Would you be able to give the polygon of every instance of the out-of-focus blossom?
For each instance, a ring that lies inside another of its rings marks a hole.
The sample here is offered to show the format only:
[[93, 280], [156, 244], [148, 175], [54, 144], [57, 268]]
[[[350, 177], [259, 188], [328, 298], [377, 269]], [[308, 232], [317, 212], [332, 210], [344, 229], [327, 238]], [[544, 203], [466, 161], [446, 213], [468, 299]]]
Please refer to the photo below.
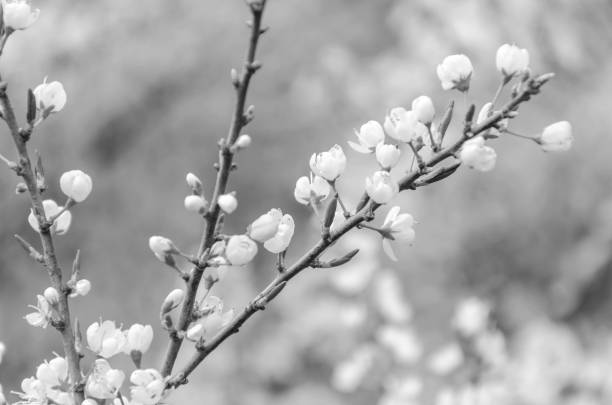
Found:
[[364, 345], [356, 350], [350, 357], [335, 367], [332, 378], [332, 384], [334, 388], [341, 392], [353, 392], [361, 385], [373, 365], [376, 352], [376, 348], [371, 345]]
[[507, 77], [512, 77], [521, 74], [527, 70], [529, 65], [529, 54], [526, 49], [522, 49], [514, 45], [504, 44], [497, 50], [496, 57], [496, 64], [497, 70]]
[[302, 176], [297, 180], [294, 192], [294, 196], [297, 202], [306, 205], [312, 203], [317, 205], [329, 195], [331, 187], [325, 179], [319, 176], [311, 176], [312, 177]]
[[185, 197], [184, 202], [184, 206], [187, 211], [202, 214], [206, 208], [207, 204], [206, 200], [202, 197], [198, 195], [190, 195]]
[[218, 197], [217, 202], [219, 206], [226, 214], [230, 214], [234, 212], [238, 205], [238, 201], [233, 193], [229, 193], [227, 194], [223, 194]]
[[481, 136], [477, 136], [471, 139], [470, 139], [463, 144], [459, 154], [459, 158], [462, 162], [464, 164], [473, 169], [484, 172], [492, 170], [495, 166], [497, 156], [494, 149], [485, 145], [485, 139]]
[[252, 142], [252, 139], [250, 135], [246, 134], [241, 134], [238, 138], [235, 143], [235, 146], [240, 149], [244, 149], [250, 146]]
[[63, 109], [67, 101], [67, 96], [63, 86], [59, 81], [55, 81], [47, 83], [45, 78], [42, 84], [38, 85], [33, 91], [36, 101], [37, 108], [43, 111], [58, 112]]
[[99, 399], [111, 399], [115, 398], [125, 379], [125, 375], [123, 371], [116, 369], [112, 369], [107, 360], [103, 359], [96, 359], [94, 363], [93, 369], [87, 380], [85, 387], [85, 392], [87, 396]]
[[566, 151], [570, 149], [573, 143], [572, 126], [568, 121], [562, 121], [546, 126], [537, 141], [545, 152], [551, 152]]
[[151, 325], [143, 325], [138, 323], [132, 325], [127, 332], [127, 341], [124, 347], [124, 352], [128, 354], [135, 351], [137, 352], [144, 353], [148, 351], [152, 342], [153, 338], [153, 330]]
[[456, 308], [452, 322], [453, 327], [464, 336], [470, 337], [479, 334], [486, 330], [489, 324], [489, 319], [491, 312], [491, 308], [489, 304], [482, 300], [476, 297], [470, 297], [460, 302]]
[[[59, 235], [65, 234], [68, 230], [71, 224], [72, 216], [69, 210], [65, 210], [54, 222], [50, 229], [51, 233]], [[58, 205], [54, 200], [49, 199], [43, 201], [43, 208], [46, 219], [49, 219], [60, 213], [64, 208]], [[37, 232], [41, 232], [38, 221], [32, 209], [28, 217], [28, 222], [33, 229]]]
[[133, 385], [130, 388], [132, 400], [145, 405], [153, 405], [158, 403], [163, 399], [166, 384], [164, 379], [160, 372], [155, 369], [146, 369], [144, 370], [136, 370], [130, 375], [130, 380]]
[[119, 353], [123, 352], [127, 340], [125, 334], [120, 329], [116, 327], [113, 321], [108, 320], [100, 323], [97, 322], [90, 325], [87, 329], [86, 333], [88, 345], [91, 350], [100, 356], [105, 358], [109, 358]]
[[26, 29], [36, 22], [40, 13], [40, 9], [32, 9], [29, 0], [2, 0], [3, 18], [5, 26], [13, 30], [22, 30]]
[[415, 232], [413, 228], [414, 224], [414, 218], [408, 213], [400, 214], [400, 207], [395, 205], [388, 213], [381, 228], [383, 238], [382, 243], [383, 249], [389, 258], [394, 261], [398, 261], [392, 246], [397, 242], [401, 243], [412, 244], [415, 239]]
[[374, 152], [377, 146], [384, 141], [385, 134], [382, 126], [376, 121], [371, 120], [361, 126], [359, 131], [355, 132], [359, 143], [348, 141], [349, 146], [359, 153], [363, 153], [365, 154]]
[[384, 271], [375, 278], [374, 282], [373, 299], [377, 309], [385, 320], [390, 323], [404, 323], [410, 321], [412, 314], [412, 308], [404, 298], [402, 290], [401, 282], [397, 276], [390, 271]]
[[43, 295], [50, 305], [56, 305], [59, 301], [60, 296], [58, 290], [53, 287], [49, 287], [44, 290]]
[[382, 169], [386, 170], [390, 170], [398, 163], [401, 153], [398, 146], [389, 144], [379, 143], [376, 148], [376, 158], [378, 162]]
[[473, 72], [473, 67], [469, 58], [462, 54], [446, 56], [442, 63], [437, 66], [437, 75], [441, 82], [442, 88], [445, 90], [456, 89], [463, 92], [467, 91], [469, 89], [471, 77]]
[[461, 366], [464, 361], [464, 356], [461, 347], [456, 343], [450, 343], [435, 351], [429, 358], [427, 363], [429, 370], [430, 370], [437, 375], [442, 376], [448, 375]]
[[399, 185], [391, 176], [387, 171], [378, 171], [365, 179], [365, 189], [369, 197], [378, 204], [383, 204], [387, 203], [393, 199], [399, 191]]
[[283, 215], [281, 209], [272, 209], [267, 213], [262, 215], [252, 222], [248, 228], [247, 235], [252, 239], [258, 242], [262, 243], [274, 237], [279, 227]]
[[422, 123], [426, 125], [430, 124], [432, 122], [435, 115], [435, 109], [432, 101], [430, 97], [424, 95], [420, 96], [413, 100], [412, 105], [412, 110], [416, 115], [417, 120]]
[[392, 138], [402, 142], [409, 142], [415, 139], [423, 138], [427, 133], [427, 128], [423, 123], [419, 121], [419, 117], [416, 112], [406, 110], [402, 107], [396, 107], [391, 109], [384, 122], [384, 128], [386, 133]]
[[31, 326], [38, 327], [46, 328], [52, 320], [52, 310], [49, 303], [43, 295], [37, 295], [37, 305], [35, 306], [30, 305], [29, 307], [35, 309], [35, 312], [27, 314], [24, 318]]
[[384, 325], [376, 332], [376, 336], [379, 343], [390, 351], [396, 361], [402, 364], [412, 364], [419, 360], [423, 353], [423, 348], [421, 343], [411, 328], [404, 326]]
[[365, 305], [353, 304], [348, 304], [342, 306], [339, 310], [338, 318], [339, 318], [341, 324], [349, 328], [358, 327], [366, 321], [367, 317], [367, 309]]
[[335, 145], [327, 151], [312, 155], [309, 162], [311, 170], [314, 174], [323, 178], [329, 181], [335, 181], [345, 170], [347, 159], [342, 149], [339, 145]]
[[225, 248], [225, 256], [230, 264], [237, 266], [245, 265], [251, 261], [256, 255], [258, 251], [256, 243], [246, 235], [232, 235], [229, 239]]
[[416, 405], [421, 403], [417, 400], [423, 389], [423, 381], [418, 377], [414, 375], [409, 375], [407, 376], [391, 376], [385, 383], [385, 391], [378, 403], [378, 405]]
[[279, 224], [275, 235], [264, 243], [264, 248], [270, 252], [276, 254], [285, 251], [288, 247], [292, 239], [294, 232], [295, 228], [295, 224], [293, 219], [291, 215], [285, 214], [282, 218]]
[[64, 172], [60, 178], [60, 188], [65, 195], [76, 202], [82, 202], [88, 197], [92, 190], [92, 181], [90, 176], [80, 170], [71, 170], [71, 171]]
[[479, 355], [483, 362], [488, 365], [491, 369], [496, 368], [501, 368], [506, 364], [508, 359], [506, 347], [506, 340], [502, 332], [498, 330], [488, 330], [485, 332], [480, 334], [475, 338], [474, 345], [475, 350]]

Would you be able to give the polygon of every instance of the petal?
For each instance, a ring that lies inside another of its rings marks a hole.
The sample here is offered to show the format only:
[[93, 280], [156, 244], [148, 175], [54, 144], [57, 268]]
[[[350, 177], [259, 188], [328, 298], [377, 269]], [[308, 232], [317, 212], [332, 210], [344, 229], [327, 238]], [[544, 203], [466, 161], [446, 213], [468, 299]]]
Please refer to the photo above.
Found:
[[347, 142], [351, 148], [357, 152], [364, 154], [369, 154], [373, 152], [372, 149], [368, 148], [368, 147], [361, 144], [358, 144], [354, 142], [350, 141]]
[[384, 251], [390, 259], [396, 262], [399, 260], [397, 258], [392, 247], [391, 240], [387, 239], [383, 239], [382, 242], [383, 249]]

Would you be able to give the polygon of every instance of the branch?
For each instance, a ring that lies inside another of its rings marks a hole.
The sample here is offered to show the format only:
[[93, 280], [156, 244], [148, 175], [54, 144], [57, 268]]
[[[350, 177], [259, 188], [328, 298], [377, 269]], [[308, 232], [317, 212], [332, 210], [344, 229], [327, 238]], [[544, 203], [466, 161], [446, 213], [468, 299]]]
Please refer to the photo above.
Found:
[[265, 0], [252, 0], [247, 2], [253, 18], [248, 24], [251, 29], [249, 45], [244, 66], [239, 77], [233, 70], [232, 79], [236, 92], [236, 102], [227, 137], [220, 142], [219, 160], [217, 164], [218, 171], [210, 207], [205, 215], [206, 223], [198, 251], [199, 264], [193, 268], [188, 279], [185, 299], [182, 305], [176, 330], [170, 334], [170, 340], [161, 370], [162, 375], [166, 376], [171, 374], [183, 340], [181, 334], [176, 331], [185, 331], [191, 322], [197, 292], [204, 272], [206, 268], [206, 253], [215, 241], [217, 225], [221, 215], [221, 211], [217, 201], [218, 197], [226, 192], [229, 175], [231, 171], [236, 150], [233, 146], [239, 136], [242, 129], [252, 118], [252, 107], [245, 112], [246, 100], [251, 77], [262, 66], [255, 58], [259, 38], [265, 31], [261, 24]]

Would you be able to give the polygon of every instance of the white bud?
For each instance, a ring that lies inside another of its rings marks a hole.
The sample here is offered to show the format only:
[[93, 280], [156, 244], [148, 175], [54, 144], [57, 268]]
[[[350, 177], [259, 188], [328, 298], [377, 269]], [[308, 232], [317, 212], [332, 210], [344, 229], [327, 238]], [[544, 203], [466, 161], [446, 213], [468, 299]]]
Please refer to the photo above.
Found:
[[493, 106], [492, 102], [487, 102], [489, 103], [484, 104], [479, 113], [477, 119], [476, 124], [481, 124], [488, 119], [488, 118], [491, 114]]
[[329, 181], [334, 181], [344, 172], [346, 165], [346, 157], [342, 149], [339, 145], [335, 145], [328, 151], [322, 152], [317, 154], [313, 154], [310, 159], [310, 167], [313, 173]]
[[37, 108], [40, 110], [46, 110], [50, 109], [50, 112], [60, 112], [64, 107], [67, 100], [67, 96], [63, 86], [59, 81], [54, 81], [46, 84], [46, 77], [44, 82], [36, 87], [33, 91], [36, 101]]
[[504, 44], [497, 50], [496, 57], [496, 67], [505, 77], [512, 77], [520, 74], [524, 72], [528, 69], [529, 61], [529, 55], [527, 49], [522, 49], [514, 45]]
[[205, 332], [202, 324], [197, 323], [194, 325], [189, 327], [186, 333], [187, 338], [190, 340], [195, 341], [201, 338]]
[[60, 295], [59, 297], [59, 292], [53, 287], [49, 287], [44, 290], [43, 295], [47, 301], [50, 305], [56, 305], [59, 301]]
[[497, 156], [494, 149], [485, 145], [485, 139], [481, 136], [477, 136], [471, 139], [470, 139], [464, 143], [459, 154], [459, 158], [462, 162], [464, 164], [473, 169], [484, 172], [492, 170], [496, 163]]
[[244, 265], [248, 263], [256, 256], [258, 249], [256, 243], [247, 236], [245, 235], [234, 235], [229, 238], [225, 250], [225, 255], [230, 264], [238, 266]]
[[244, 149], [250, 146], [252, 142], [250, 135], [245, 134], [241, 134], [238, 138], [235, 143], [235, 146], [240, 149]]
[[412, 109], [415, 113], [418, 121], [424, 124], [430, 124], [433, 120], [435, 113], [435, 109], [432, 101], [430, 97], [422, 95], [413, 100], [412, 105]]
[[356, 133], [359, 143], [357, 143], [350, 141], [347, 143], [356, 151], [362, 153], [369, 153], [373, 152], [377, 145], [384, 141], [385, 134], [382, 126], [377, 121], [371, 120], [361, 126], [360, 130]]
[[81, 279], [76, 282], [74, 289], [76, 294], [81, 296], [85, 296], [90, 292], [91, 288], [91, 283], [89, 280], [85, 279]]
[[372, 200], [379, 204], [383, 204], [389, 202], [399, 191], [399, 185], [391, 176], [387, 171], [376, 171], [373, 175], [366, 178], [365, 183], [365, 188], [368, 195]]
[[275, 254], [280, 253], [286, 250], [290, 243], [295, 230], [295, 226], [294, 221], [291, 215], [285, 214], [282, 218], [279, 225], [274, 237], [268, 240], [264, 244], [264, 248], [271, 252]]
[[60, 181], [60, 188], [65, 195], [77, 202], [82, 202], [88, 197], [92, 190], [92, 182], [91, 177], [80, 170], [72, 170], [62, 174]]
[[566, 151], [571, 148], [573, 141], [572, 129], [571, 124], [567, 121], [561, 121], [550, 125], [545, 128], [544, 129], [541, 135], [537, 140], [544, 151], [549, 152]]
[[133, 351], [137, 351], [141, 353], [144, 353], [148, 351], [152, 342], [153, 338], [153, 328], [149, 325], [133, 324], [129, 329], [127, 333], [127, 343], [125, 352], [129, 354]]
[[229, 194], [224, 194], [219, 196], [217, 202], [220, 207], [225, 213], [230, 214], [235, 211], [238, 205], [238, 202], [236, 198], [233, 193], [227, 193]]
[[463, 54], [447, 56], [437, 68], [437, 74], [441, 82], [442, 88], [445, 90], [456, 89], [463, 92], [467, 91], [469, 89], [471, 77], [473, 72], [473, 67], [469, 58]]
[[13, 30], [22, 30], [27, 28], [33, 24], [38, 19], [40, 11], [39, 9], [32, 9], [28, 1], [24, 0], [7, 0], [2, 2], [4, 25]]
[[380, 143], [376, 148], [376, 158], [378, 162], [383, 169], [388, 170], [394, 167], [398, 163], [400, 156], [400, 150], [396, 145], [386, 144]]
[[188, 211], [201, 214], [203, 213], [206, 207], [206, 202], [201, 196], [195, 195], [190, 195], [185, 197], [184, 204], [185, 207]]
[[202, 183], [200, 179], [195, 175], [192, 173], [188, 173], [186, 176], [186, 181], [188, 185], [192, 190], [195, 194], [200, 195], [202, 190]]
[[247, 233], [250, 238], [261, 243], [265, 242], [275, 236], [276, 233], [282, 218], [282, 212], [278, 209], [272, 209], [267, 213], [262, 215], [255, 220], [249, 227]]
[[177, 307], [181, 304], [184, 298], [184, 291], [180, 289], [175, 289], [170, 292], [164, 300], [162, 304], [162, 309], [160, 313], [165, 314], [171, 311]]
[[177, 249], [171, 240], [167, 238], [160, 236], [151, 236], [149, 239], [149, 246], [152, 251], [158, 256], [163, 256], [171, 254], [177, 253]]

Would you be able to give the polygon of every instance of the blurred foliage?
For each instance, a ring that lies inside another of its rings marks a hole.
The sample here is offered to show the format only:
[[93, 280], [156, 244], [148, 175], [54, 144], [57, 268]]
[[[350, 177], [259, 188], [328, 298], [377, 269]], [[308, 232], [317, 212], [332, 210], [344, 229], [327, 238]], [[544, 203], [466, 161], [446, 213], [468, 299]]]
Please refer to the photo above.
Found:
[[[288, 258], [297, 257], [317, 236], [308, 225], [308, 212], [291, 198], [295, 179], [306, 173], [309, 154], [351, 138], [353, 128], [370, 119], [382, 120], [389, 107], [406, 105], [419, 94], [431, 94], [440, 112], [455, 94], [441, 91], [434, 69], [446, 54], [464, 52], [476, 67], [469, 98], [479, 106], [492, 97], [498, 79], [494, 65], [495, 49], [505, 41], [529, 48], [534, 72], [556, 71], [557, 78], [523, 110], [512, 126], [518, 132], [535, 133], [550, 122], [566, 119], [573, 123], [577, 145], [568, 155], [549, 155], [515, 138], [497, 142], [498, 167], [489, 175], [463, 170], [449, 180], [404, 196], [401, 204], [419, 220], [416, 245], [405, 252], [397, 269], [415, 312], [415, 325], [426, 342], [439, 342], [441, 333], [450, 335], [449, 318], [457, 299], [470, 293], [485, 296], [497, 305], [503, 329], [514, 333], [536, 317], [551, 317], [572, 326], [587, 343], [596, 331], [606, 337], [611, 306], [612, 173], [609, 169], [609, 90], [612, 86], [612, 6], [605, 0], [582, 2], [566, 0], [531, 1], [437, 0], [428, 1], [270, 0], [265, 20], [272, 28], [263, 38], [259, 55], [265, 66], [254, 78], [249, 100], [256, 105], [256, 119], [246, 130], [254, 137], [253, 147], [239, 156], [239, 167], [229, 185], [238, 192], [240, 207], [227, 223], [237, 233], [255, 216], [277, 206], [294, 214], [300, 225]], [[233, 99], [228, 69], [239, 66], [246, 45], [245, 8], [241, 0], [219, 1], [78, 2], [61, 0], [36, 3], [43, 11], [34, 28], [13, 35], [2, 58], [2, 71], [15, 105], [24, 107], [26, 91], [46, 77], [63, 82], [69, 95], [67, 107], [38, 130], [32, 143], [42, 154], [51, 184], [66, 170], [80, 168], [94, 177], [93, 197], [74, 210], [73, 228], [57, 242], [63, 266], [68, 267], [76, 250], [81, 248], [84, 272], [94, 285], [91, 295], [74, 300], [74, 314], [86, 325], [101, 317], [128, 324], [138, 321], [157, 325], [157, 305], [177, 281], [149, 252], [146, 242], [150, 234], [167, 235], [186, 250], [198, 243], [201, 224], [182, 208], [185, 172], [194, 171], [212, 188], [217, 139], [226, 135]], [[219, 350], [169, 402], [182, 403], [197, 393], [216, 404], [311, 403], [314, 398], [323, 403], [371, 403], [374, 394], [350, 398], [334, 392], [329, 383], [333, 366], [344, 354], [329, 346], [335, 330], [322, 328], [334, 314], [325, 303], [335, 299], [324, 272], [307, 272], [267, 311]], [[33, 374], [33, 365], [61, 348], [54, 331], [34, 332], [21, 319], [36, 293], [46, 288], [46, 276], [13, 242], [14, 233], [36, 240], [26, 223], [26, 198], [14, 194], [15, 179], [7, 169], [0, 176], [0, 338], [9, 348], [0, 375], [5, 387], [16, 387], [21, 378]], [[253, 267], [231, 271], [216, 292], [231, 306], [239, 307], [273, 276], [270, 258], [261, 256]], [[373, 164], [349, 154], [349, 174], [340, 186], [341, 192], [356, 199]], [[154, 349], [144, 364], [157, 365], [165, 347], [165, 334], [157, 327]], [[0, 150], [6, 155], [13, 149], [5, 128], [1, 131]], [[59, 198], [59, 189], [53, 185], [48, 195]]]

